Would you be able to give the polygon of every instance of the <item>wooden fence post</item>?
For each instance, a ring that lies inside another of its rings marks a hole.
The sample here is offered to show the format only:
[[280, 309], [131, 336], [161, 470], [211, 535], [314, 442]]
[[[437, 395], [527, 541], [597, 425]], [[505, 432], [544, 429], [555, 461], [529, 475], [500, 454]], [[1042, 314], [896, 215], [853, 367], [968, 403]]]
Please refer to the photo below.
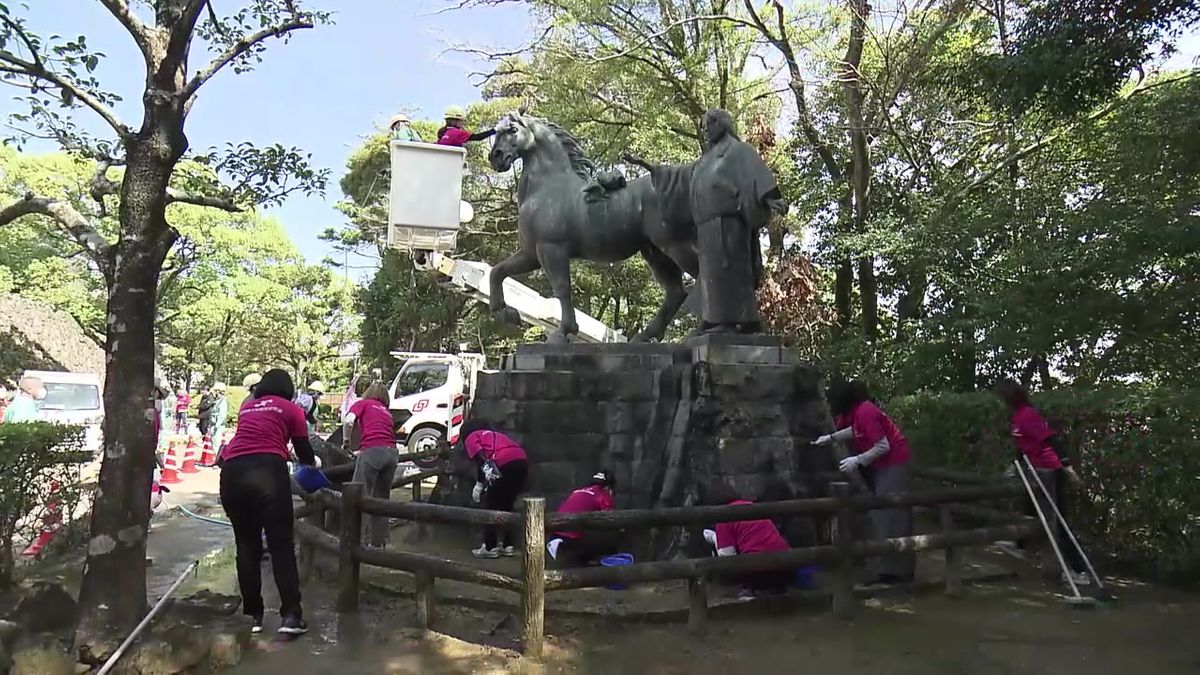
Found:
[[688, 622], [688, 629], [691, 634], [699, 636], [706, 633], [708, 613], [707, 590], [707, 578], [703, 575], [688, 578], [689, 605]]
[[435, 594], [435, 578], [431, 572], [423, 570], [415, 573], [416, 591], [416, 605], [418, 624], [422, 631], [429, 631], [432, 627], [436, 615]]
[[839, 554], [839, 560], [834, 579], [832, 606], [833, 614], [839, 618], [852, 618], [856, 612], [858, 603], [855, 593], [855, 561], [853, 553], [855, 511], [849, 501], [851, 494], [850, 484], [843, 482], [835, 482], [830, 485], [831, 494], [841, 502], [836, 516], [837, 536], [836, 544]]
[[[945, 567], [945, 588], [947, 595], [956, 596], [961, 594], [963, 586], [963, 557], [961, 548], [954, 545], [949, 545], [944, 549]], [[955, 529], [954, 518], [949, 504], [941, 504], [939, 508], [942, 529], [944, 534], [951, 535]]]
[[541, 660], [543, 651], [544, 625], [545, 564], [545, 498], [524, 498], [524, 534], [522, 602], [522, 629], [524, 656], [534, 660]]
[[363, 493], [363, 483], [350, 482], [343, 485], [340, 518], [339, 563], [338, 568], [338, 592], [336, 606], [337, 612], [353, 612], [358, 610], [358, 592], [360, 572], [357, 551], [361, 544], [362, 522], [361, 502]]

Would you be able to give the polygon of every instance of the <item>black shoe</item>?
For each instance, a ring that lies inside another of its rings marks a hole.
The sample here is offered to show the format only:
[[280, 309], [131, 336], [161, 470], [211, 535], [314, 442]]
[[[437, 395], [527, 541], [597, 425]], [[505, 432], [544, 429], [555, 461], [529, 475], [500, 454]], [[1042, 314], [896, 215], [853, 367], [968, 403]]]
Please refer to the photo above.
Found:
[[251, 630], [251, 634], [258, 634], [262, 632], [263, 624], [263, 619], [262, 615], [252, 616], [253, 620]]
[[302, 635], [308, 631], [307, 623], [300, 617], [296, 615], [289, 615], [284, 617], [280, 626], [277, 632], [281, 634], [292, 635]]

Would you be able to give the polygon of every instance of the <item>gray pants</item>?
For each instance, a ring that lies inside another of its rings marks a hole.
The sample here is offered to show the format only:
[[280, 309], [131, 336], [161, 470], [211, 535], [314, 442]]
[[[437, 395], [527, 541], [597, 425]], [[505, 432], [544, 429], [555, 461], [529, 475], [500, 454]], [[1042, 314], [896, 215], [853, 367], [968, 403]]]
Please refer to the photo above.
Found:
[[[913, 479], [912, 466], [908, 463], [884, 467], [870, 467], [862, 472], [873, 493], [877, 495], [899, 494], [911, 491]], [[909, 537], [913, 535], [913, 518], [911, 508], [873, 509], [869, 514], [874, 539]], [[880, 557], [877, 573], [881, 575], [891, 575], [902, 578], [910, 578], [915, 574], [916, 559], [915, 552], [891, 552]]]
[[[364, 493], [368, 496], [384, 499], [390, 498], [391, 486], [398, 464], [398, 453], [395, 447], [381, 446], [361, 449], [357, 455], [352, 481], [363, 483]], [[366, 523], [367, 541], [371, 546], [382, 547], [386, 545], [390, 535], [389, 518], [385, 516], [370, 516]]]

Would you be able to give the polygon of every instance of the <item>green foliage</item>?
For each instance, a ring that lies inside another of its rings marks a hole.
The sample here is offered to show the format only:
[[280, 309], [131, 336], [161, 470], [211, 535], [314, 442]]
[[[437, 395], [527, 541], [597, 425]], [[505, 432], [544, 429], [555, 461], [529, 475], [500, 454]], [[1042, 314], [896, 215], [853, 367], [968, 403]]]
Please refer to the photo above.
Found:
[[64, 524], [63, 517], [71, 518], [80, 500], [79, 464], [83, 459], [81, 451], [84, 431], [82, 427], [33, 422], [0, 424], [0, 589], [13, 584], [13, 547], [31, 541], [45, 525], [56, 527]]
[[[1114, 388], [1097, 390], [1077, 389], [1056, 390], [1034, 396], [1034, 402], [1062, 437], [1087, 487], [1072, 503], [1072, 523], [1090, 551], [1155, 577], [1182, 582], [1195, 582], [1200, 571], [1200, 495], [1195, 486], [1200, 472], [1200, 398], [1195, 390], [1164, 388]], [[996, 475], [1015, 457], [1004, 407], [996, 397], [987, 393], [964, 394], [920, 394], [893, 399], [885, 406], [908, 438], [918, 464]]]

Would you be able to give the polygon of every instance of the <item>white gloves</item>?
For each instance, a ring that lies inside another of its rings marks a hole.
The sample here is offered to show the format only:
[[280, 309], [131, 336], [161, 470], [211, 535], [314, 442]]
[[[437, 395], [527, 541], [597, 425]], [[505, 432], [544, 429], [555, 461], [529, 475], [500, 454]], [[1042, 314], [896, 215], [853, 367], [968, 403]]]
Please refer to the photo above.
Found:
[[825, 446], [829, 445], [833, 443], [834, 439], [832, 435], [822, 435], [815, 440], [812, 444], [819, 446]]
[[715, 530], [711, 529], [704, 529], [703, 532], [703, 536], [706, 541], [715, 548], [717, 545], [717, 538]]
[[562, 538], [555, 538], [546, 544], [548, 552], [552, 559], [557, 559], [557, 552], [559, 547], [563, 542]]
[[322, 469], [322, 461], [320, 456], [314, 454], [314, 462], [313, 467], [317, 469]]
[[472, 501], [476, 503], [480, 503], [484, 490], [484, 484], [477, 482], [474, 487], [472, 493]]
[[839, 464], [839, 470], [844, 473], [850, 473], [860, 467], [862, 463], [860, 457], [857, 455], [856, 455], [843, 458]]

